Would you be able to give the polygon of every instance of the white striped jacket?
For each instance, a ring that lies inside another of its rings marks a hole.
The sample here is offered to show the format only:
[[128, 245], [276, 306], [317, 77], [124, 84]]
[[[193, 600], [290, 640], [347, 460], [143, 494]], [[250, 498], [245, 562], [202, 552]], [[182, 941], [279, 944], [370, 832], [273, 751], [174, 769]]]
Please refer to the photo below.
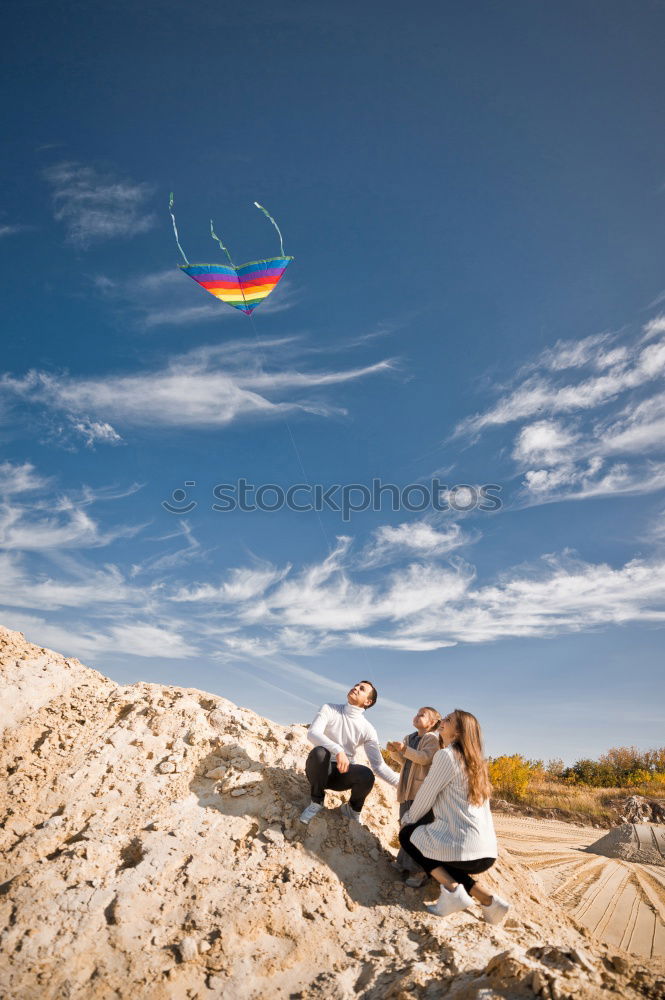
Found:
[[468, 786], [465, 768], [457, 753], [449, 746], [435, 753], [429, 773], [418, 791], [411, 807], [402, 819], [402, 825], [415, 823], [432, 808], [434, 815], [434, 822], [417, 827], [411, 835], [411, 841], [425, 857], [445, 862], [466, 861], [498, 857], [496, 837], [488, 800], [479, 806], [468, 803]]

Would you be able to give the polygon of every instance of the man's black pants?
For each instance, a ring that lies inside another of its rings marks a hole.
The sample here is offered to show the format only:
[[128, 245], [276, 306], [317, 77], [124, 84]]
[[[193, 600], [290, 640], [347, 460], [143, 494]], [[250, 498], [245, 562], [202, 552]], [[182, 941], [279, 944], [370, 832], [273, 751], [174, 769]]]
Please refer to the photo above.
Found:
[[367, 796], [374, 785], [375, 778], [371, 769], [363, 765], [355, 764], [350, 764], [347, 772], [341, 773], [334, 762], [330, 767], [331, 759], [331, 753], [320, 745], [313, 748], [307, 759], [305, 769], [311, 788], [311, 799], [315, 802], [323, 805], [326, 789], [337, 791], [351, 790], [350, 805], [355, 811], [360, 812]]
[[483, 858], [466, 861], [462, 860], [451, 862], [426, 858], [410, 840], [411, 835], [418, 825], [422, 825], [423, 819], [417, 823], [404, 826], [400, 831], [399, 836], [400, 844], [415, 862], [429, 874], [436, 868], [442, 867], [454, 881], [462, 884], [469, 894], [476, 883], [471, 874], [479, 874], [487, 870], [494, 865], [496, 858]]

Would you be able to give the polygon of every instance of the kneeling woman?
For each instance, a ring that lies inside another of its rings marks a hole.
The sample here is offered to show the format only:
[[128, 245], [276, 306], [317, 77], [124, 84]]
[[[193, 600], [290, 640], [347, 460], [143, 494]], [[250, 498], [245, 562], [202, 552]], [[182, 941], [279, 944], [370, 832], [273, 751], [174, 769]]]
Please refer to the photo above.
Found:
[[[443, 916], [465, 909], [472, 904], [474, 898], [480, 903], [484, 919], [491, 924], [500, 923], [510, 906], [500, 897], [487, 893], [471, 876], [489, 870], [497, 858], [497, 844], [489, 804], [491, 789], [487, 766], [483, 753], [481, 731], [477, 719], [467, 712], [457, 709], [439, 722], [439, 735], [443, 748], [435, 753], [430, 770], [407, 813], [403, 817], [399, 840], [406, 853], [441, 885], [440, 898], [433, 906], [427, 907], [431, 912]], [[434, 821], [423, 823], [423, 819], [431, 808], [434, 815]]]

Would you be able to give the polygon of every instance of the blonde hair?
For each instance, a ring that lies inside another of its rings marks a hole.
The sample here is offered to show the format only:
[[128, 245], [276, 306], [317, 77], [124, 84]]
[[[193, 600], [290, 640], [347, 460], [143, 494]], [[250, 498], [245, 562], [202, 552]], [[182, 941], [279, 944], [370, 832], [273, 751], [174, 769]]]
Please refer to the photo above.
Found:
[[492, 788], [489, 776], [488, 768], [484, 753], [481, 729], [476, 717], [462, 709], [455, 709], [451, 715], [455, 723], [457, 735], [451, 746], [457, 751], [463, 762], [468, 780], [468, 800], [470, 804], [480, 806], [491, 796]]
[[423, 706], [420, 711], [425, 711], [429, 712], [434, 721], [432, 723], [429, 727], [427, 731], [428, 732], [436, 731], [440, 722], [442, 718], [440, 714], [436, 709], [431, 706]]

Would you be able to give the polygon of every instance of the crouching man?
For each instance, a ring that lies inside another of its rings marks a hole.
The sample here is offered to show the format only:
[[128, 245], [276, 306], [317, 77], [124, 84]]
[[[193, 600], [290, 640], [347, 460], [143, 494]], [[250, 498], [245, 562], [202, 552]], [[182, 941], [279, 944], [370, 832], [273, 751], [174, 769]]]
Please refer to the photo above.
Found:
[[[306, 761], [306, 773], [311, 789], [311, 801], [299, 818], [306, 825], [324, 806], [325, 790], [343, 791], [350, 790], [350, 799], [340, 810], [348, 819], [361, 822], [360, 814], [366, 798], [373, 786], [375, 778], [373, 772], [393, 787], [398, 785], [399, 775], [386, 765], [382, 757], [375, 728], [365, 719], [365, 710], [374, 705], [377, 699], [377, 691], [373, 684], [365, 680], [358, 683], [348, 692], [346, 704], [323, 704], [307, 732], [308, 740], [315, 745]], [[363, 747], [371, 768], [353, 762], [359, 747]]]

